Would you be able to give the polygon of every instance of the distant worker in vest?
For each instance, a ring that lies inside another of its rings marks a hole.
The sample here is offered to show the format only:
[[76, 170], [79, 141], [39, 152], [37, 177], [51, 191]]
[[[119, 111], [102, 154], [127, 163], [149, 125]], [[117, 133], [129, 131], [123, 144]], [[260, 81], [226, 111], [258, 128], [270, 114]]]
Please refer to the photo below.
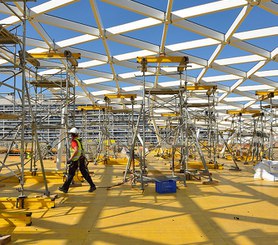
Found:
[[66, 180], [62, 186], [58, 188], [61, 192], [67, 193], [76, 171], [79, 166], [80, 171], [85, 179], [90, 185], [89, 192], [92, 192], [96, 190], [96, 187], [90, 175], [87, 167], [82, 144], [81, 140], [78, 136], [79, 133], [77, 128], [73, 127], [69, 132], [71, 135], [71, 142], [70, 155], [71, 155], [67, 162], [68, 166], [69, 166], [68, 175]]

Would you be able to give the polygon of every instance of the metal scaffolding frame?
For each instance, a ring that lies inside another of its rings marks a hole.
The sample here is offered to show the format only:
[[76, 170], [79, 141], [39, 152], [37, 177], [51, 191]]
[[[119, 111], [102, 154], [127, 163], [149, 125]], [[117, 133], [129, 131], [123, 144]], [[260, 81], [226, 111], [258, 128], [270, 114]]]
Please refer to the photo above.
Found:
[[[78, 64], [76, 60], [80, 58], [80, 54], [74, 54], [67, 50], [62, 53], [53, 52], [30, 54], [26, 52], [26, 38], [27, 10], [26, 1], [22, 2], [22, 16], [17, 15], [21, 22], [21, 25], [17, 26], [15, 30], [22, 28], [22, 38], [17, 38], [18, 32], [14, 35], [3, 26], [0, 27], [1, 58], [3, 58], [12, 65], [7, 65], [0, 68], [0, 72], [13, 74], [1, 82], [0, 86], [5, 86], [12, 90], [13, 100], [12, 100], [14, 107], [12, 112], [16, 111], [16, 106], [19, 107], [19, 115], [8, 113], [1, 113], [1, 119], [6, 120], [21, 120], [14, 129], [4, 136], [4, 138], [15, 132], [8, 147], [7, 151], [1, 163], [1, 169], [6, 168], [11, 174], [19, 179], [20, 186], [17, 190], [20, 192], [19, 199], [23, 199], [27, 197], [26, 192], [37, 192], [42, 193], [47, 196], [50, 196], [47, 182], [47, 178], [44, 166], [43, 159], [48, 151], [42, 147], [42, 141], [38, 134], [38, 130], [43, 129], [51, 128], [48, 122], [43, 125], [44, 121], [51, 113], [45, 109], [44, 102], [39, 105], [38, 101], [43, 99], [44, 92], [49, 89], [56, 100], [58, 99], [55, 89], [60, 88], [64, 88], [64, 92], [60, 99], [62, 106], [62, 120], [63, 132], [59, 143], [65, 140], [67, 145], [67, 132], [69, 127], [68, 118], [69, 105], [74, 114], [75, 109], [75, 68]], [[65, 78], [63, 81], [59, 80], [49, 81], [46, 76], [38, 75], [38, 70], [44, 68], [38, 59], [64, 59], [65, 71]], [[37, 171], [41, 171], [43, 177], [44, 187], [44, 191], [29, 189], [25, 188], [25, 172], [28, 164], [31, 175], [36, 175]], [[20, 144], [20, 148], [19, 152], [20, 158], [20, 163], [14, 164], [8, 164], [6, 163], [13, 146], [18, 143]], [[18, 78], [21, 77], [21, 89], [18, 85]], [[57, 169], [60, 169], [60, 162], [58, 158], [57, 163]], [[73, 76], [73, 82], [71, 85], [70, 76]], [[17, 170], [13, 170], [11, 166], [16, 166]], [[38, 115], [42, 109], [44, 114]], [[74, 115], [71, 116], [74, 124]], [[12, 79], [12, 84], [7, 83]], [[31, 145], [29, 149], [28, 145], [28, 141]], [[2, 3], [9, 8], [5, 2]], [[10, 44], [14, 48], [9, 48]], [[39, 160], [39, 166], [36, 164]], [[58, 145], [58, 151], [60, 150]]]
[[[131, 173], [134, 177], [133, 181], [137, 181], [141, 183], [141, 189], [144, 190], [144, 182], [154, 181], [151, 178], [147, 177], [146, 150], [146, 143], [145, 136], [147, 127], [152, 124], [158, 139], [158, 147], [161, 147], [164, 142], [170, 146], [172, 162], [171, 166], [172, 174], [171, 178], [178, 178], [175, 173], [175, 163], [174, 165], [176, 149], [179, 149], [180, 155], [180, 171], [183, 175], [182, 180], [186, 186], [186, 175], [188, 174], [201, 176], [208, 179], [208, 183], [213, 181], [208, 169], [205, 158], [198, 140], [197, 131], [195, 126], [192, 120], [187, 107], [188, 103], [188, 91], [207, 89], [208, 91], [213, 88], [210, 86], [206, 87], [198, 85], [188, 86], [186, 79], [182, 79], [182, 72], [187, 69], [188, 57], [163, 56], [165, 55], [157, 57], [138, 57], [137, 62], [141, 64], [141, 71], [143, 74], [143, 81], [145, 81], [145, 76], [147, 71], [148, 63], [176, 63], [180, 63], [177, 67], [177, 71], [180, 77], [180, 82], [178, 89], [150, 88], [146, 88], [146, 84], [143, 82], [142, 91], [142, 103], [140, 113], [141, 117], [138, 118], [134, 133], [130, 151], [134, 150], [139, 125], [142, 120], [142, 152], [140, 162], [140, 169], [137, 171], [133, 169], [131, 171], [131, 160], [127, 162], [124, 178], [125, 182], [127, 179], [127, 174]], [[204, 168], [204, 171], [198, 173], [190, 171], [187, 166], [188, 157], [189, 139], [194, 143]], [[163, 136], [159, 131], [155, 121], [155, 114], [157, 109], [165, 109], [171, 112], [169, 113], [162, 113], [161, 117], [173, 117], [176, 121], [176, 126], [169, 125], [170, 133]], [[161, 96], [169, 96], [166, 98], [162, 99]], [[146, 101], [149, 103], [146, 107]], [[150, 125], [146, 125], [148, 121]]]
[[[26, 199], [26, 192], [39, 192], [47, 196], [51, 195], [48, 189], [40, 147], [34, 115], [30, 98], [30, 92], [27, 83], [27, 71], [31, 72], [32, 68], [28, 67], [26, 61], [27, 61], [26, 52], [26, 36], [27, 12], [26, 1], [23, 2], [22, 16], [17, 15], [21, 22], [22, 34], [22, 39], [20, 40], [13, 34], [10, 33], [6, 28], [1, 26], [1, 50], [5, 58], [11, 65], [9, 70], [13, 75], [13, 86], [5, 84], [5, 82], [1, 82], [1, 85], [7, 86], [14, 91], [14, 97], [17, 95], [20, 101], [21, 112], [20, 114], [21, 122], [17, 125], [17, 129], [15, 132], [14, 137], [2, 162], [2, 167], [6, 167], [11, 173], [19, 179], [20, 188], [19, 186], [18, 190], [20, 193], [18, 199]], [[31, 161], [25, 161], [26, 157], [26, 149], [25, 144], [27, 140], [26, 137], [26, 128], [32, 126], [32, 136], [34, 136], [35, 145], [38, 152], [38, 156], [43, 177], [45, 190], [43, 191], [26, 189], [24, 185], [25, 183], [25, 166]], [[11, 165], [7, 165], [6, 162], [12, 146], [16, 141], [20, 143], [20, 164], [16, 164], [18, 172], [11, 170]], [[7, 44], [11, 44], [12, 43], [20, 49], [18, 56], [16, 53], [17, 49], [15, 47], [14, 52], [8, 48]], [[17, 88], [17, 84], [15, 82], [20, 75], [21, 77], [21, 89]], [[3, 4], [9, 8], [8, 4], [4, 3]], [[5, 65], [3, 69], [8, 69]], [[10, 119], [9, 116], [5, 119]], [[12, 77], [9, 77], [10, 80]], [[16, 90], [17, 94], [15, 94]]]

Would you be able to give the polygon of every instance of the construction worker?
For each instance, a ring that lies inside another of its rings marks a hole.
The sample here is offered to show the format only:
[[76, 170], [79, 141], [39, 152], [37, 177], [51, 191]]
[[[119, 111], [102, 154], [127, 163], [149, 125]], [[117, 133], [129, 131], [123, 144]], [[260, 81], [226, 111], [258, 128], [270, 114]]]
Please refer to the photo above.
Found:
[[76, 171], [79, 166], [80, 172], [81, 170], [82, 175], [85, 179], [90, 185], [90, 189], [87, 191], [92, 192], [96, 190], [96, 186], [92, 180], [87, 167], [83, 150], [83, 147], [81, 141], [78, 136], [79, 133], [77, 128], [73, 127], [69, 132], [71, 135], [71, 140], [70, 157], [67, 162], [68, 166], [69, 164], [69, 169], [67, 178], [62, 187], [57, 188], [62, 192], [67, 193]]

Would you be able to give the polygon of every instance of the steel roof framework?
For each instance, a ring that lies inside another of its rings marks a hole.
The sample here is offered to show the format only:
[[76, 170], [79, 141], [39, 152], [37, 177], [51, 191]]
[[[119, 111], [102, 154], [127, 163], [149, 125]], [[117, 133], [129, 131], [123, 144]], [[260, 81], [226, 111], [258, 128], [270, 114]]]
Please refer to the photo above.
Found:
[[[207, 3], [174, 10], [174, 0], [168, 0], [166, 9], [160, 9], [142, 4], [143, 1], [117, 0], [89, 0], [91, 18], [94, 20], [95, 26], [90, 25], [76, 21], [72, 12], [73, 19], [67, 19], [62, 16], [49, 15], [55, 11], [81, 5], [83, 1], [65, 0], [51, 0], [49, 1], [29, 3], [28, 22], [41, 40], [35, 38], [27, 31], [27, 43], [29, 53], [38, 53], [53, 50], [60, 52], [68, 50], [74, 53], [81, 53], [81, 59], [76, 70], [76, 81], [79, 98], [82, 103], [95, 103], [104, 99], [104, 94], [125, 92], [137, 93], [137, 105], [142, 99], [141, 93], [143, 80], [136, 60], [138, 56], [158, 55], [163, 54], [189, 57], [190, 65], [186, 79], [191, 84], [217, 85], [219, 97], [218, 109], [224, 108], [228, 109], [257, 108], [259, 99], [255, 94], [255, 90], [273, 90], [278, 89], [277, 77], [278, 73], [277, 59], [278, 47], [268, 50], [264, 48], [267, 44], [261, 46], [251, 44], [250, 40], [262, 40], [266, 43], [270, 38], [277, 43], [278, 27], [275, 22], [267, 24], [265, 28], [254, 28], [244, 31], [238, 31], [248, 17], [257, 13], [253, 10], [258, 8], [273, 16], [277, 21], [278, 4], [273, 1], [249, 0], [233, 0], [211, 1]], [[175, 75], [172, 67], [164, 67], [158, 63], [158, 66], [148, 68], [146, 83], [147, 87], [174, 87], [178, 85], [179, 75]], [[230, 20], [231, 24], [225, 33], [212, 29], [208, 26], [194, 22], [194, 18], [209, 16], [213, 18], [214, 13], [223, 13], [230, 10], [238, 10], [236, 19]], [[0, 2], [0, 24], [6, 26], [19, 24], [20, 20], [16, 15], [22, 16], [23, 2], [9, 3], [9, 8], [4, 4]], [[126, 20], [124, 24], [115, 25], [112, 20], [109, 27], [105, 27], [107, 14], [103, 13], [103, 4], [126, 11], [141, 17], [136, 20]], [[150, 43], [144, 34], [138, 39], [133, 37], [133, 33], [143, 30], [148, 30], [154, 27], [160, 27], [162, 31], [157, 39], [158, 43]], [[186, 39], [177, 43], [169, 43], [170, 30], [171, 26], [179, 31], [179, 40], [189, 32], [201, 37], [190, 41]], [[54, 68], [39, 71], [39, 74], [54, 74], [61, 71], [57, 67], [63, 68], [64, 64], [51, 61], [42, 61], [40, 65]], [[204, 49], [208, 47], [214, 51], [208, 58], [203, 58], [190, 54], [192, 50]], [[49, 26], [73, 33], [71, 38], [62, 39], [55, 32], [51, 33], [51, 27], [46, 31], [45, 26]], [[232, 56], [225, 56], [227, 47], [240, 51]], [[113, 52], [112, 43], [120, 45], [123, 51], [119, 54]], [[0, 58], [0, 64], [5, 65], [8, 61]], [[161, 79], [161, 74], [167, 76], [167, 81]], [[271, 62], [271, 69], [267, 67]], [[124, 51], [123, 46], [128, 48]], [[243, 69], [244, 65], [249, 68]], [[61, 40], [56, 42], [52, 40]]]

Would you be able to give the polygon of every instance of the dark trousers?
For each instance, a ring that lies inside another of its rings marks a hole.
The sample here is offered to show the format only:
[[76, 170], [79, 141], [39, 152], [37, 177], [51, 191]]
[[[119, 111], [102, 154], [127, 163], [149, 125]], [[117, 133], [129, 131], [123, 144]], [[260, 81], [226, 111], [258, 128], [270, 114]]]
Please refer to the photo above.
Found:
[[62, 187], [63, 189], [68, 190], [71, 183], [74, 177], [76, 171], [79, 165], [79, 167], [80, 171], [85, 180], [89, 183], [91, 187], [95, 186], [90, 175], [87, 167], [85, 162], [85, 158], [80, 157], [82, 158], [80, 160], [74, 161], [69, 165], [69, 169], [67, 178]]

